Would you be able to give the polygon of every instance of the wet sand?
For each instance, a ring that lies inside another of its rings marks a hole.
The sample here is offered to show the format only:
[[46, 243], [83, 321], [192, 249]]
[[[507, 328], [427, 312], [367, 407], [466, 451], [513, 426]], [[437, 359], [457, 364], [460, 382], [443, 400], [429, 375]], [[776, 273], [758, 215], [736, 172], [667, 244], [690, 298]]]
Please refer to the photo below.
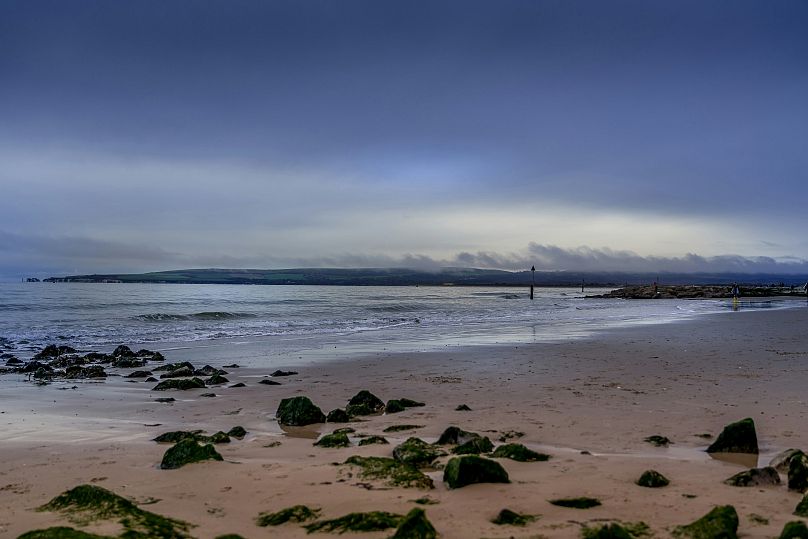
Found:
[[[37, 512], [33, 509], [77, 484], [94, 483], [139, 502], [160, 499], [142, 508], [193, 523], [192, 536], [206, 538], [233, 532], [246, 537], [303, 537], [308, 534], [295, 524], [261, 529], [253, 523], [259, 512], [274, 511], [299, 503], [322, 508], [322, 517], [333, 518], [354, 511], [386, 510], [403, 514], [416, 505], [411, 501], [425, 495], [440, 503], [425, 506], [427, 516], [444, 538], [491, 537], [578, 537], [583, 525], [595, 525], [610, 519], [648, 523], [656, 536], [666, 537], [673, 526], [690, 522], [716, 505], [731, 504], [738, 510], [742, 537], [777, 537], [801, 497], [784, 486], [741, 488], [724, 485], [721, 481], [746, 468], [740, 464], [713, 459], [703, 451], [710, 441], [697, 434], [717, 435], [725, 424], [747, 417], [755, 419], [763, 466], [777, 452], [792, 447], [808, 449], [808, 335], [808, 308], [775, 311], [723, 313], [677, 323], [617, 329], [585, 340], [516, 346], [484, 346], [418, 353], [381, 353], [341, 360], [337, 350], [329, 364], [287, 364], [300, 374], [277, 379], [282, 386], [260, 386], [256, 380], [276, 369], [228, 369], [230, 382], [244, 382], [248, 387], [164, 392], [149, 392], [153, 384], [111, 378], [102, 383], [61, 383], [43, 387], [11, 383], [0, 389], [0, 427], [3, 431], [0, 468], [0, 537], [15, 537], [27, 530], [68, 523], [57, 514]], [[448, 490], [441, 481], [442, 471], [429, 472], [437, 487], [430, 491], [386, 487], [380, 482], [357, 479], [355, 467], [333, 465], [353, 455], [389, 456], [395, 444], [416, 435], [431, 443], [451, 424], [497, 439], [510, 430], [525, 433], [518, 441], [553, 456], [548, 462], [522, 463], [500, 459], [513, 483]], [[326, 412], [343, 405], [360, 389], [368, 389], [384, 400], [405, 397], [425, 402], [426, 406], [349, 424], [360, 433], [385, 435], [392, 444], [332, 449], [313, 447], [311, 437], [345, 425], [323, 424], [288, 435], [273, 420], [280, 398], [305, 394]], [[175, 471], [157, 467], [167, 446], [149, 440], [166, 430], [226, 430], [240, 424], [250, 432], [244, 439], [216, 447], [226, 461], [191, 464]], [[541, 516], [524, 528], [494, 525], [488, 521], [503, 508]], [[228, 364], [231, 357], [206, 357], [203, 349], [166, 353], [168, 361], [191, 360], [196, 366]], [[598, 497], [604, 505], [588, 510], [557, 508], [546, 500], [570, 496]], [[655, 469], [671, 479], [671, 486], [659, 489], [642, 488], [633, 483], [646, 469]], [[642, 440], [657, 433], [674, 441], [668, 448], [657, 448]], [[386, 426], [405, 423], [424, 427], [391, 435], [382, 432]], [[391, 532], [342, 535], [346, 537], [388, 537]], [[155, 397], [176, 397], [172, 404], [155, 403]], [[85, 528], [100, 532], [115, 530], [102, 525]], [[468, 404], [470, 412], [454, 411], [458, 404]], [[198, 396], [208, 391], [218, 394], [214, 399]]]

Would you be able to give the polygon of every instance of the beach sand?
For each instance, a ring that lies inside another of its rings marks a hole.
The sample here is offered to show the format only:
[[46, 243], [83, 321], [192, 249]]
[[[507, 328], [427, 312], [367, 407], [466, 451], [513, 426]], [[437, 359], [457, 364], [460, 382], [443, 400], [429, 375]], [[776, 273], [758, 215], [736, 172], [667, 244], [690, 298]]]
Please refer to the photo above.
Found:
[[[258, 385], [256, 380], [275, 369], [228, 369], [231, 382], [245, 382], [247, 387], [154, 393], [148, 383], [131, 384], [118, 377], [103, 383], [55, 384], [43, 387], [18, 384], [0, 391], [0, 428], [3, 432], [0, 465], [0, 537], [13, 537], [32, 529], [69, 524], [62, 515], [34, 510], [58, 494], [82, 483], [93, 483], [143, 504], [144, 509], [193, 523], [191, 534], [202, 539], [233, 532], [247, 538], [308, 536], [298, 524], [263, 529], [255, 525], [257, 514], [299, 504], [321, 508], [324, 519], [356, 511], [384, 510], [403, 514], [417, 506], [412, 500], [426, 496], [439, 503], [424, 506], [427, 516], [443, 538], [500, 537], [580, 537], [581, 529], [611, 520], [647, 523], [656, 537], [667, 537], [674, 526], [691, 522], [717, 505], [731, 504], [738, 510], [742, 537], [777, 537], [802, 496], [784, 486], [738, 488], [723, 484], [723, 480], [751, 465], [713, 459], [704, 450], [711, 440], [696, 435], [707, 433], [717, 436], [725, 424], [747, 417], [754, 418], [761, 450], [759, 465], [766, 465], [774, 454], [791, 447], [808, 449], [808, 308], [786, 310], [724, 313], [676, 323], [615, 329], [586, 339], [543, 344], [467, 347], [417, 353], [384, 352], [341, 360], [337, 350], [332, 361], [322, 364], [286, 365], [300, 374], [279, 379], [281, 386]], [[404, 489], [358, 478], [356, 467], [335, 465], [353, 455], [390, 456], [393, 447], [413, 435], [432, 443], [450, 424], [488, 436], [494, 441], [511, 430], [525, 433], [517, 441], [553, 457], [547, 462], [524, 463], [498, 459], [510, 475], [511, 484], [480, 484], [448, 491], [439, 469], [428, 473], [436, 482], [433, 490]], [[286, 434], [273, 418], [281, 398], [305, 394], [327, 413], [364, 388], [385, 400], [403, 397], [425, 402], [426, 406], [348, 424], [360, 433], [385, 435], [392, 445], [354, 446], [340, 449], [314, 448], [312, 437], [347, 425], [321, 424]], [[240, 424], [250, 432], [244, 439], [217, 446], [225, 461], [197, 463], [175, 470], [160, 470], [159, 463], [168, 446], [150, 440], [169, 430], [226, 430]], [[498, 526], [489, 522], [502, 508], [541, 516], [525, 527]], [[203, 349], [166, 354], [169, 361], [192, 360], [196, 366], [229, 364], [231, 357], [206, 357]], [[587, 510], [554, 507], [547, 500], [571, 496], [597, 497], [603, 505]], [[647, 469], [658, 470], [672, 481], [668, 487], [648, 490], [633, 483]], [[394, 424], [423, 424], [423, 428], [386, 435], [382, 430]], [[657, 433], [673, 440], [669, 447], [655, 447], [643, 439]], [[342, 535], [346, 537], [390, 537], [390, 531]], [[82, 528], [99, 532], [115, 532], [107, 523]], [[176, 397], [172, 404], [155, 403], [155, 397]], [[454, 411], [458, 404], [467, 404], [472, 411]], [[213, 391], [216, 398], [201, 398], [199, 394]]]

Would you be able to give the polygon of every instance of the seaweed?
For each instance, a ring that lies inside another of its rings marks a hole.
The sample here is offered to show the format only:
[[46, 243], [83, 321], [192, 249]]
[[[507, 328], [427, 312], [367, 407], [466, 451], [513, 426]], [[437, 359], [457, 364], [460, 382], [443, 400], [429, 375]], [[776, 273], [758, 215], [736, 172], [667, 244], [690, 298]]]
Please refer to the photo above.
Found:
[[414, 508], [403, 519], [391, 539], [436, 539], [438, 535], [434, 527], [426, 517], [424, 509], [419, 508]]
[[370, 457], [352, 456], [346, 460], [345, 464], [355, 465], [362, 469], [360, 477], [368, 479], [378, 479], [383, 480], [389, 485], [410, 488], [433, 489], [434, 485], [432, 479], [425, 475], [412, 465], [396, 461], [395, 459], [384, 457]]
[[296, 522], [300, 523], [315, 519], [318, 517], [321, 511], [319, 508], [312, 509], [304, 505], [296, 505], [281, 510], [274, 513], [261, 513], [256, 520], [256, 524], [261, 527], [272, 526], [278, 526], [290, 522]]
[[582, 534], [582, 539], [630, 539], [650, 535], [650, 528], [645, 522], [631, 523], [623, 523], [613, 522], [597, 527], [584, 527]]
[[411, 430], [423, 428], [425, 426], [421, 425], [404, 424], [400, 425], [392, 425], [384, 429], [383, 432], [398, 432], [407, 430]]
[[601, 503], [598, 499], [587, 497], [576, 497], [572, 498], [564, 498], [549, 500], [549, 503], [554, 505], [568, 508], [583, 509], [587, 509], [601, 505]]
[[527, 514], [521, 514], [506, 508], [500, 511], [500, 512], [491, 522], [497, 525], [502, 525], [523, 526], [537, 519], [535, 516]]
[[51, 527], [51, 528], [29, 531], [19, 536], [18, 539], [113, 539], [108, 536], [103, 536], [85, 532], [68, 527]]
[[398, 527], [404, 518], [402, 515], [380, 511], [374, 511], [370, 512], [361, 512], [351, 513], [334, 519], [318, 521], [312, 523], [304, 526], [308, 533], [325, 531], [326, 532], [335, 532], [343, 533], [349, 531], [363, 532], [372, 531], [381, 531]]
[[536, 452], [528, 448], [521, 444], [515, 443], [509, 443], [497, 447], [491, 456], [495, 458], [506, 458], [521, 462], [536, 462], [549, 460], [550, 456], [545, 454]]
[[726, 539], [735, 539], [739, 522], [737, 513], [733, 506], [727, 505], [725, 506], [717, 506], [701, 518], [687, 525], [677, 527], [673, 531], [673, 535], [680, 537], [687, 537], [693, 539], [713, 539], [717, 538]]
[[374, 435], [360, 440], [358, 445], [361, 446], [376, 444], [380, 444], [385, 445], [389, 443], [387, 439], [381, 436]]
[[320, 447], [331, 448], [340, 448], [349, 447], [351, 444], [347, 436], [344, 432], [339, 433], [334, 433], [325, 435], [315, 442], [313, 445]]

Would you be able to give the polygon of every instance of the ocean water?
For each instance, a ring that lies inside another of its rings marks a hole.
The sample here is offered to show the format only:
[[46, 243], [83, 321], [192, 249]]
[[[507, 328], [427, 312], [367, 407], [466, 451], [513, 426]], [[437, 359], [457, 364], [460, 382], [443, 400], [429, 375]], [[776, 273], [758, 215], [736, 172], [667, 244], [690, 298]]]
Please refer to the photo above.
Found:
[[[727, 300], [656, 300], [632, 301], [585, 298], [578, 288], [537, 288], [534, 301], [529, 300], [527, 288], [431, 287], [364, 287], [43, 283], [1, 283], [0, 288], [0, 348], [25, 358], [49, 343], [67, 344], [83, 350], [111, 351], [118, 344], [164, 350], [210, 345], [217, 342], [257, 343], [279, 355], [339, 347], [371, 352], [381, 349], [420, 350], [456, 345], [537, 342], [584, 337], [609, 328], [639, 324], [666, 323], [711, 313], [731, 311], [733, 305]], [[741, 310], [787, 307], [794, 302], [776, 299], [741, 303]], [[586, 294], [603, 293], [602, 289], [586, 289]]]

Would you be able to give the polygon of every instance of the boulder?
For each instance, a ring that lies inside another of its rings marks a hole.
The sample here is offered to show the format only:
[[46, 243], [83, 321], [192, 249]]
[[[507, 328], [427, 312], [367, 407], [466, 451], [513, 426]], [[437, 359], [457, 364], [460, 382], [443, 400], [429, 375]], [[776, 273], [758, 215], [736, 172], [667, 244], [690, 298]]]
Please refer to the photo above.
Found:
[[526, 447], [522, 444], [516, 443], [509, 443], [497, 447], [491, 456], [495, 458], [509, 458], [509, 459], [521, 462], [529, 462], [546, 461], [551, 457], [548, 455], [536, 452]]
[[714, 443], [709, 446], [707, 450], [708, 453], [720, 452], [745, 453], [758, 454], [758, 444], [754, 422], [750, 417], [728, 425], [723, 430]]
[[269, 376], [278, 377], [282, 377], [296, 375], [299, 373], [295, 371], [289, 371], [277, 370], [270, 374], [272, 375]]
[[435, 529], [426, 517], [424, 509], [418, 508], [414, 508], [406, 515], [397, 528], [391, 539], [437, 539], [438, 535]]
[[159, 443], [170, 443], [175, 444], [186, 439], [198, 440], [202, 438], [202, 430], [196, 430], [192, 431], [172, 431], [161, 434], [152, 440]]
[[35, 372], [40, 369], [44, 369], [46, 370], [53, 371], [53, 368], [49, 365], [45, 363], [35, 360], [33, 360], [28, 362], [21, 368], [21, 372], [26, 373], [30, 373]]
[[195, 377], [190, 379], [170, 379], [161, 381], [161, 382], [151, 390], [156, 391], [160, 391], [173, 389], [182, 390], [187, 390], [191, 389], [204, 388], [206, 387], [204, 381]]
[[138, 368], [142, 367], [146, 365], [146, 360], [142, 359], [126, 357], [116, 358], [111, 364], [114, 368]]
[[118, 345], [112, 353], [112, 356], [117, 358], [120, 357], [135, 357], [135, 353], [126, 345]]
[[428, 466], [443, 453], [431, 445], [416, 437], [411, 437], [393, 449], [393, 458], [400, 462], [410, 464], [417, 467], [421, 467]]
[[193, 371], [195, 370], [193, 366], [190, 362], [183, 362], [179, 363], [171, 363], [162, 365], [153, 369], [155, 371], [173, 371], [182, 368], [187, 368]]
[[730, 505], [724, 506], [717, 506], [701, 518], [687, 525], [678, 527], [674, 530], [674, 534], [678, 536], [694, 539], [737, 539], [737, 530], [739, 523], [738, 515], [734, 507]]
[[106, 378], [107, 374], [100, 365], [87, 366], [89, 367], [73, 366], [68, 367], [65, 372], [65, 377], [72, 379], [93, 379]]
[[455, 411], [471, 411], [471, 409], [468, 405], [464, 404], [459, 404], [455, 409]]
[[789, 462], [788, 475], [788, 488], [791, 490], [795, 490], [801, 492], [808, 490], [808, 456], [801, 452], [792, 457]]
[[477, 456], [469, 455], [451, 458], [445, 467], [443, 479], [448, 488], [454, 489], [477, 483], [510, 483], [508, 474], [500, 464], [495, 461]]
[[385, 445], [389, 444], [388, 440], [382, 436], [372, 435], [374, 436], [369, 436], [360, 440], [358, 444], [360, 446], [370, 445], [377, 444]]
[[806, 494], [798, 504], [793, 513], [794, 515], [808, 518], [808, 494]]
[[220, 374], [219, 370], [209, 365], [205, 365], [204, 367], [195, 370], [193, 374], [196, 376], [212, 376], [216, 374]]
[[780, 484], [780, 477], [774, 467], [765, 467], [763, 468], [755, 468], [736, 474], [724, 481], [725, 484], [732, 486], [744, 487], [753, 486], [767, 486]]
[[403, 411], [407, 408], [398, 400], [389, 400], [385, 406], [385, 413], [389, 414], [394, 413], [398, 413]]
[[493, 450], [493, 445], [488, 437], [476, 437], [478, 438], [473, 438], [465, 443], [457, 446], [453, 448], [452, 453], [460, 455], [467, 454], [473, 454], [488, 453]]
[[474, 438], [478, 438], [481, 436], [476, 433], [465, 431], [455, 426], [449, 426], [440, 436], [436, 443], [439, 445], [450, 445], [463, 444]]
[[641, 535], [632, 533], [621, 524], [612, 522], [614, 523], [608, 523], [596, 528], [586, 527], [583, 534], [584, 539], [632, 539]]
[[211, 444], [200, 445], [195, 439], [184, 439], [166, 451], [160, 465], [160, 469], [176, 469], [190, 463], [208, 460], [212, 460], [223, 461], [222, 457]]
[[264, 378], [266, 379], [262, 379], [257, 383], [261, 384], [266, 385], [282, 385], [278, 382], [274, 381], [270, 379], [268, 379]]
[[340, 448], [349, 447], [351, 444], [346, 433], [333, 433], [322, 436], [319, 440], [314, 443], [315, 446], [329, 448]]
[[808, 539], [808, 528], [804, 522], [800, 521], [793, 521], [785, 524], [785, 525], [778, 539]]
[[[374, 412], [371, 413], [378, 413], [382, 411], [384, 407], [384, 402], [367, 390], [362, 390], [350, 399], [347, 406], [352, 406], [359, 410], [363, 406]], [[354, 415], [368, 415], [366, 414], [351, 414]]]
[[[171, 370], [159, 376], [162, 379], [176, 378], [183, 377], [189, 377], [194, 376], [194, 370], [187, 366], [184, 366]], [[154, 370], [159, 370], [158, 368]]]
[[646, 470], [636, 482], [637, 485], [649, 488], [660, 488], [669, 485], [670, 481], [662, 474], [654, 470]]
[[209, 378], [204, 383], [208, 386], [217, 385], [221, 385], [230, 382], [227, 378], [218, 374], [215, 374]]
[[371, 415], [380, 413], [380, 411], [372, 407], [367, 404], [347, 404], [345, 410], [350, 417]]
[[333, 423], [345, 423], [350, 421], [350, 417], [345, 410], [337, 408], [329, 412], [326, 418], [326, 422]]
[[142, 370], [143, 371], [138, 370], [140, 371], [134, 371], [126, 376], [126, 378], [146, 378], [151, 376], [153, 372]]
[[310, 399], [304, 396], [298, 396], [281, 400], [276, 415], [279, 424], [291, 426], [304, 426], [306, 425], [325, 422], [326, 418], [320, 408], [314, 405]]
[[232, 428], [226, 433], [230, 436], [238, 439], [242, 439], [246, 436], [247, 432], [242, 426], [236, 426]]
[[793, 457], [800, 454], [805, 454], [799, 449], [792, 448], [781, 452], [770, 461], [769, 466], [774, 467], [778, 472], [786, 474], [788, 473], [790, 462]]
[[497, 516], [491, 520], [492, 523], [498, 525], [524, 526], [530, 522], [534, 521], [536, 517], [530, 515], [518, 513], [506, 508], [501, 510]]
[[273, 513], [261, 513], [256, 520], [256, 524], [261, 527], [272, 526], [278, 526], [290, 522], [302, 523], [307, 521], [316, 519], [322, 511], [318, 508], [313, 509], [303, 505], [296, 505]]

